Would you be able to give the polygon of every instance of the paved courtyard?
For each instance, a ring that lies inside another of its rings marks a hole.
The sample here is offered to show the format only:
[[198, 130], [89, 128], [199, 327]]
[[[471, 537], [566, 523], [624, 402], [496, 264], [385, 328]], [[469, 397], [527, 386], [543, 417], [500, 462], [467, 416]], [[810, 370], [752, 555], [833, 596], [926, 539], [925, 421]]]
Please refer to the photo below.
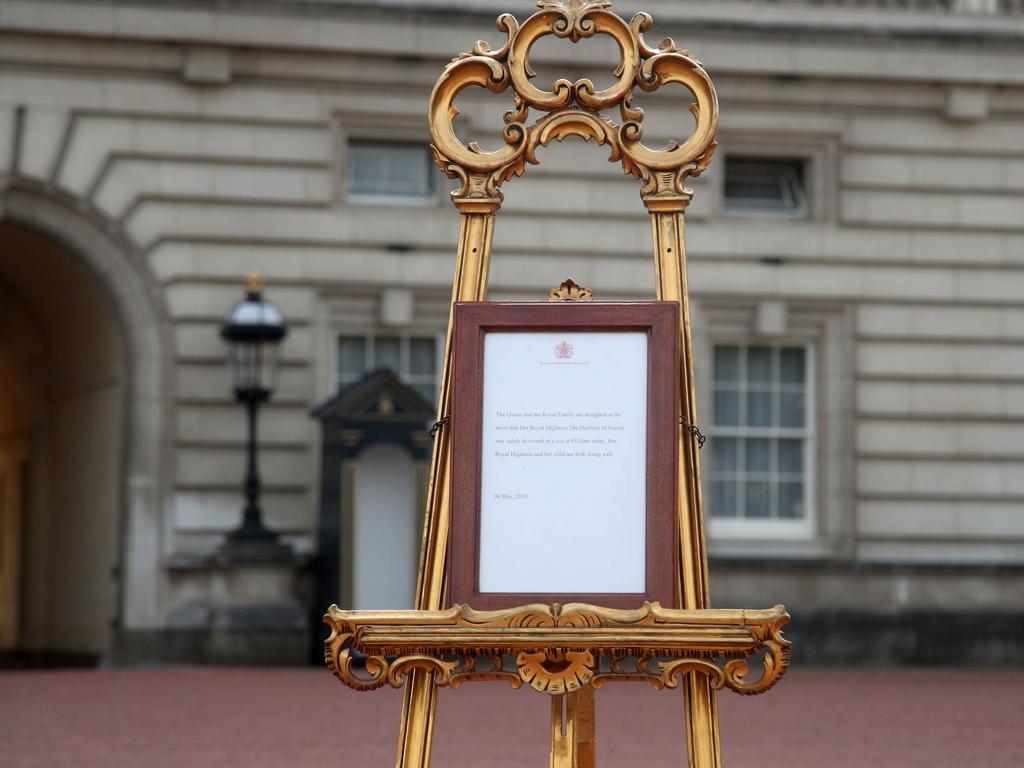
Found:
[[[300, 766], [391, 766], [401, 695], [389, 689], [367, 694], [354, 694], [321, 669], [185, 668], [120, 670], [22, 671], [0, 673], [0, 764], [8, 768], [198, 768], [296, 768]], [[1024, 670], [1004, 673], [945, 670], [794, 670], [770, 693], [746, 699], [730, 693], [720, 695], [722, 741], [726, 767], [774, 765], [798, 768], [987, 766], [998, 768], [1024, 765]], [[547, 697], [497, 684], [474, 684], [441, 693], [433, 762], [437, 766], [547, 766]], [[657, 692], [643, 684], [610, 685], [598, 693], [599, 766], [683, 766], [679, 692]]]

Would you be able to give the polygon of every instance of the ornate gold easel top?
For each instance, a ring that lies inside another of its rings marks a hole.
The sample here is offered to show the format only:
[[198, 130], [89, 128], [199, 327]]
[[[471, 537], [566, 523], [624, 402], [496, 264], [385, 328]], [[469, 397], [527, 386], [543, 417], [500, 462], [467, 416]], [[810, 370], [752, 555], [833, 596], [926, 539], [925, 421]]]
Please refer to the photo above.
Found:
[[[501, 202], [500, 184], [524, 173], [528, 164], [537, 164], [537, 148], [573, 135], [611, 147], [610, 162], [620, 161], [625, 172], [644, 182], [642, 196], [649, 209], [684, 209], [692, 193], [684, 185], [686, 177], [699, 175], [707, 166], [714, 150], [718, 116], [717, 100], [711, 80], [699, 63], [668, 38], [652, 49], [642, 36], [653, 24], [649, 14], [637, 13], [628, 23], [609, 9], [611, 2], [579, 0], [541, 0], [538, 11], [521, 24], [510, 14], [500, 15], [496, 27], [507, 34], [507, 42], [495, 51], [484, 41], [477, 42], [471, 53], [462, 53], [445, 68], [431, 95], [429, 121], [436, 162], [449, 177], [460, 181], [462, 186], [451, 195], [463, 211], [493, 211]], [[530, 82], [535, 73], [529, 62], [530, 47], [542, 36], [552, 35], [575, 42], [599, 34], [611, 36], [620, 50], [620, 63], [614, 71], [617, 81], [608, 88], [598, 90], [590, 79], [558, 79], [547, 91]], [[697, 122], [688, 138], [656, 151], [642, 143], [643, 110], [632, 105], [634, 88], [650, 92], [670, 83], [684, 85], [696, 99], [689, 107]], [[457, 138], [453, 123], [459, 113], [453, 101], [468, 86], [480, 86], [498, 94], [512, 86], [514, 107], [504, 114], [504, 148], [486, 152], [474, 142], [466, 146]], [[601, 111], [618, 106], [620, 123]], [[528, 124], [531, 108], [546, 114]]]

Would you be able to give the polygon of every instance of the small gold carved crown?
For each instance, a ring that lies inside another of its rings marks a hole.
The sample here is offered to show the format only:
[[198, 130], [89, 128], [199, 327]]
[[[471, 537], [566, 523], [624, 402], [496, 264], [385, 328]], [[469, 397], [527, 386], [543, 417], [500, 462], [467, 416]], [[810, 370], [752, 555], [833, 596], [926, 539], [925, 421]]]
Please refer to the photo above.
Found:
[[570, 278], [568, 278], [558, 287], [551, 290], [548, 295], [548, 301], [555, 301], [587, 302], [592, 301], [592, 291], [587, 288], [583, 288]]

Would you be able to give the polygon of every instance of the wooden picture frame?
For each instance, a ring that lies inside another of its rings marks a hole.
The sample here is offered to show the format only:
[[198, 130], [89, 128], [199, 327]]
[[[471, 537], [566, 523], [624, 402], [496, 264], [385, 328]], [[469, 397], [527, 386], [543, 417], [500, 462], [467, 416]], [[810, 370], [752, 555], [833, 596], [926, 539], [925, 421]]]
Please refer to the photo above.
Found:
[[[679, 310], [677, 302], [463, 302], [454, 307], [453, 407], [449, 415], [453, 488], [449, 565], [449, 604], [464, 603], [481, 610], [509, 608], [527, 604], [583, 602], [614, 608], [638, 608], [646, 601], [677, 605], [678, 539]], [[523, 397], [530, 402], [552, 402], [551, 410], [517, 410], [498, 407]], [[607, 409], [573, 410], [576, 399], [614, 400]], [[515, 481], [540, 492], [534, 493], [494, 492], [495, 485]], [[574, 345], [582, 349], [574, 360]], [[626, 499], [619, 508], [612, 501]]]

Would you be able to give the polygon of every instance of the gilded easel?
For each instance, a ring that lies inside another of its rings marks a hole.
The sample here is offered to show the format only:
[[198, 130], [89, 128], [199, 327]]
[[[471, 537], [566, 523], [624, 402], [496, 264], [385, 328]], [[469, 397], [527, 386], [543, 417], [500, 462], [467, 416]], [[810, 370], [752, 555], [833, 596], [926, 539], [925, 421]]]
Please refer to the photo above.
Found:
[[[609, 10], [610, 2], [542, 0], [540, 10], [521, 24], [508, 13], [496, 21], [508, 41], [495, 51], [484, 41], [454, 59], [442, 72], [430, 98], [429, 123], [437, 164], [461, 186], [451, 194], [462, 219], [451, 301], [485, 301], [495, 217], [502, 200], [501, 185], [538, 162], [536, 149], [572, 135], [609, 147], [610, 159], [642, 183], [641, 200], [651, 215], [657, 299], [680, 302], [681, 395], [679, 435], [679, 608], [649, 604], [628, 612], [587, 605], [533, 605], [511, 610], [482, 612], [463, 605], [444, 608], [451, 491], [450, 438], [443, 426], [451, 408], [452, 325], [450, 319], [444, 361], [415, 611], [343, 611], [332, 605], [325, 618], [332, 630], [325, 652], [327, 664], [344, 683], [359, 690], [406, 685], [396, 766], [406, 768], [428, 767], [438, 686], [456, 687], [466, 680], [503, 680], [552, 694], [551, 766], [594, 766], [594, 689], [613, 680], [646, 680], [656, 688], [684, 688], [684, 720], [690, 765], [700, 768], [721, 766], [715, 691], [724, 687], [747, 695], [771, 688], [788, 666], [789, 645], [780, 632], [789, 618], [782, 606], [758, 611], [709, 609], [698, 447], [695, 433], [696, 411], [683, 234], [684, 213], [692, 195], [684, 180], [705, 170], [715, 148], [718, 108], [713, 84], [700, 64], [668, 38], [652, 49], [642, 36], [653, 24], [650, 15], [641, 12], [628, 22]], [[600, 91], [588, 80], [557, 80], [548, 91], [533, 85], [528, 58], [532, 43], [547, 34], [575, 42], [600, 33], [614, 38], [621, 53], [616, 83]], [[634, 87], [649, 92], [672, 82], [686, 87], [696, 100], [688, 107], [697, 124], [685, 142], [654, 151], [642, 143], [642, 111], [631, 104]], [[460, 142], [453, 128], [455, 97], [470, 85], [501, 93], [512, 88], [514, 107], [505, 114], [504, 147], [491, 152]], [[746, 658], [763, 655], [761, 678], [748, 683]], [[580, 288], [568, 283], [553, 298], [571, 298]], [[601, 111], [618, 108], [619, 122]], [[530, 108], [542, 115], [527, 125]]]

